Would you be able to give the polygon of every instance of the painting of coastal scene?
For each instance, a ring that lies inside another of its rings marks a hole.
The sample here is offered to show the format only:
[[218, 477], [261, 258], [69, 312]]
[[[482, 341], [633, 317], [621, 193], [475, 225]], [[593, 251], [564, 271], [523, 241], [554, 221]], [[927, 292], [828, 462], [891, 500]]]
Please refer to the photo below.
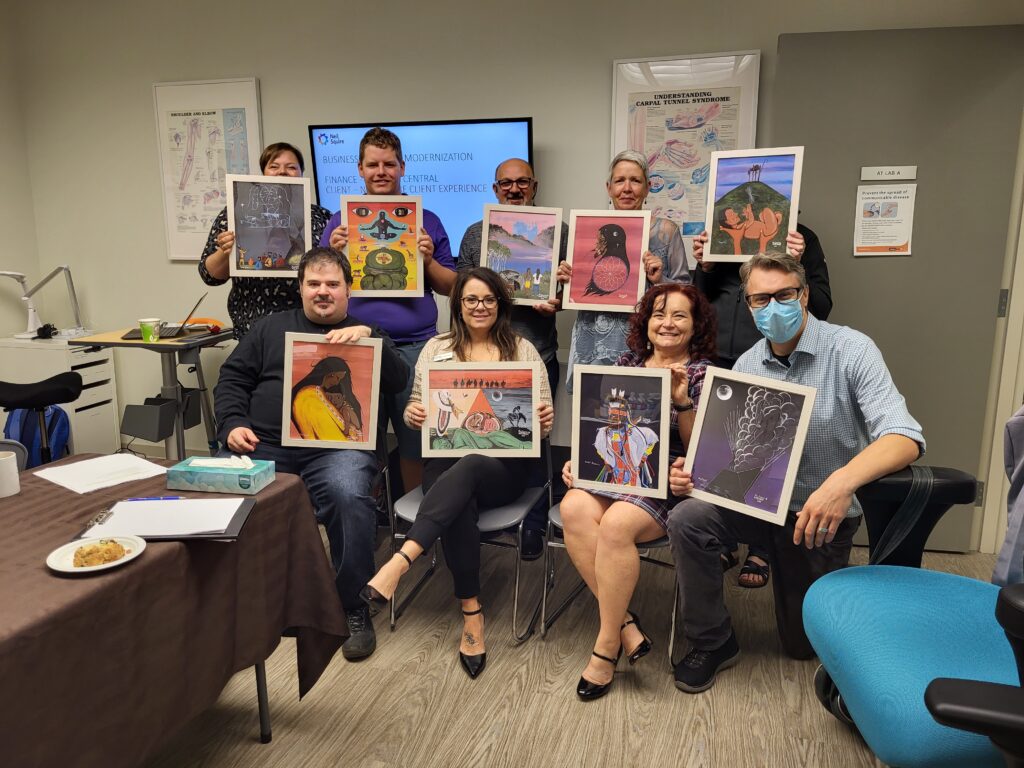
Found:
[[519, 206], [487, 205], [484, 210], [481, 265], [489, 267], [501, 275], [507, 284], [515, 304], [526, 305], [542, 304], [554, 296], [554, 275], [557, 268], [558, 251], [562, 217], [562, 209]]

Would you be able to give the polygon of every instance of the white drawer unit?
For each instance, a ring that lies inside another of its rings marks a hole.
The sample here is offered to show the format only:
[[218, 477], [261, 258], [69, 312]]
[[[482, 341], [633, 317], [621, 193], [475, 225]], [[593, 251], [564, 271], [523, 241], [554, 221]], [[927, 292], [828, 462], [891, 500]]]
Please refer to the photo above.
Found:
[[[65, 340], [39, 340], [6, 338], [0, 340], [0, 380], [18, 383], [33, 383], [67, 371], [77, 371], [83, 377], [83, 391], [74, 403], [62, 404], [69, 417], [71, 432], [71, 453], [112, 453], [120, 449], [120, 437], [118, 429], [118, 411], [112, 348], [100, 349], [68, 346]], [[7, 413], [0, 410], [0, 426], [6, 422]]]

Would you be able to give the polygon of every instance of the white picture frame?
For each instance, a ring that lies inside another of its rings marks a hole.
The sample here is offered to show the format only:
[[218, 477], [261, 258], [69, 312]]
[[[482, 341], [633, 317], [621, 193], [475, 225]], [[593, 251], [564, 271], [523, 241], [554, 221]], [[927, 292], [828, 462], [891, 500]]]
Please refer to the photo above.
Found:
[[[281, 446], [375, 451], [377, 447], [378, 416], [380, 404], [380, 377], [383, 339], [371, 337], [344, 344], [327, 343], [325, 335], [285, 332], [285, 344], [281, 423]], [[322, 375], [342, 374], [341, 381], [331, 381], [328, 385], [339, 389], [343, 404], [339, 406], [324, 397], [321, 383], [316, 380], [317, 368], [329, 357], [344, 361], [344, 365], [324, 365]], [[346, 417], [351, 413], [358, 413], [359, 438], [328, 438], [328, 434], [346, 429], [337, 425], [350, 423], [353, 419]], [[316, 414], [309, 411], [318, 407], [328, 416], [322, 423], [327, 427], [321, 431], [314, 422]], [[301, 417], [294, 414], [297, 404], [304, 413]]]
[[[644, 293], [646, 277], [642, 258], [649, 245], [652, 213], [648, 210], [574, 210], [570, 211], [568, 240], [566, 262], [573, 267], [572, 276], [563, 291], [563, 307], [569, 309], [625, 313], [632, 314]], [[609, 286], [597, 286], [598, 263], [604, 264], [606, 259], [617, 259], [627, 264], [624, 282], [612, 291], [604, 292]], [[624, 253], [617, 253], [613, 245], [604, 236], [605, 227], [614, 227], [624, 234]], [[604, 239], [604, 256], [593, 257], [598, 237]]]
[[[482, 221], [480, 265], [493, 269], [506, 281], [514, 305], [531, 306], [545, 304], [558, 293], [557, 273], [561, 242], [562, 208], [488, 204], [484, 208]], [[546, 280], [546, 289], [537, 287], [536, 277], [523, 279], [525, 265], [527, 274], [536, 269], [541, 281]], [[492, 249], [492, 226], [501, 230], [503, 243]], [[553, 232], [551, 245], [537, 241], [549, 229]], [[533, 239], [517, 232], [508, 232], [507, 227], [518, 225], [523, 232], [531, 233]], [[539, 270], [545, 267], [546, 275]], [[499, 247], [505, 250], [498, 254]]]
[[[573, 477], [573, 487], [596, 491], [608, 491], [664, 499], [668, 497], [669, 452], [670, 430], [676, 427], [670, 420], [671, 392], [671, 370], [659, 368], [595, 365], [575, 365], [573, 371], [573, 403], [570, 459]], [[629, 454], [643, 457], [641, 463], [618, 474], [629, 481], [625, 483], [603, 480], [611, 470], [613, 478], [619, 468], [610, 466], [609, 459], [615, 450], [609, 444], [607, 430], [612, 428], [612, 421], [606, 416], [609, 399], [615, 399], [618, 391], [624, 391], [623, 398], [641, 404], [650, 417], [637, 417], [635, 404], [627, 413], [631, 426], [637, 429], [637, 442], [648, 447], [653, 436], [657, 438], [655, 448], [647, 454], [643, 449]], [[584, 452], [584, 444], [593, 446], [593, 451]]]
[[695, 498], [778, 525], [785, 525], [817, 391], [812, 387], [716, 367], [708, 367], [685, 461], [685, 468], [692, 476], [694, 487], [690, 494]]
[[[540, 361], [466, 362], [432, 362], [428, 364], [421, 383], [422, 400], [427, 416], [421, 431], [422, 456], [427, 457], [459, 457], [471, 454], [509, 458], [536, 458], [540, 456], [541, 432], [538, 410], [542, 403], [540, 381], [546, 373]], [[513, 440], [526, 441], [524, 429], [529, 431], [530, 445], [523, 447], [515, 446]], [[524, 404], [529, 408], [530, 414], [522, 414]]]
[[213, 221], [226, 204], [226, 173], [253, 174], [259, 172], [259, 160], [262, 148], [258, 79], [242, 78], [154, 83], [153, 95], [167, 258], [173, 261], [198, 261], [204, 249]]
[[[299, 259], [312, 248], [311, 215], [311, 179], [300, 177], [227, 174], [226, 178], [228, 230], [235, 233], [234, 245], [229, 258], [229, 273], [231, 277], [266, 278], [296, 278]], [[270, 253], [270, 238], [272, 232], [277, 233], [277, 241], [289, 243], [288, 254]]]
[[[799, 146], [712, 152], [705, 226], [709, 236], [704, 248], [703, 262], [745, 262], [755, 254], [769, 252], [787, 253], [786, 236], [797, 226], [804, 148]], [[732, 220], [729, 227], [720, 219], [732, 212]], [[766, 181], [760, 181], [763, 170], [769, 174]], [[741, 181], [745, 172], [748, 181]]]
[[[426, 272], [417, 241], [423, 225], [423, 209], [422, 197], [418, 195], [341, 195], [340, 200], [340, 224], [348, 228], [348, 241], [343, 249], [352, 269], [353, 280], [351, 295], [357, 297], [398, 298], [417, 298], [425, 295]], [[375, 235], [370, 229], [378, 216], [388, 225]], [[397, 279], [405, 280], [406, 287], [386, 287]], [[402, 258], [402, 264], [396, 264], [396, 257]], [[367, 288], [373, 282], [382, 284]], [[360, 215], [363, 210], [369, 211], [368, 215]], [[397, 275], [398, 270], [404, 270], [404, 275]], [[387, 274], [394, 269], [396, 276]], [[394, 233], [387, 231], [398, 227]]]

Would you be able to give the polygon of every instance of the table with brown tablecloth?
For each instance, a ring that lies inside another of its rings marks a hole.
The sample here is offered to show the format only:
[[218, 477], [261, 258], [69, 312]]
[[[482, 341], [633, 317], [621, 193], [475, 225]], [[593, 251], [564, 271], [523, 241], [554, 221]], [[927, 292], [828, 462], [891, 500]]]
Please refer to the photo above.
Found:
[[[22, 473], [20, 494], [0, 500], [0, 764], [14, 766], [96, 766], [135, 765], [145, 760], [183, 724], [213, 704], [232, 674], [265, 660], [276, 648], [285, 629], [295, 630], [300, 697], [313, 686], [348, 633], [334, 580], [305, 488], [296, 476], [283, 474], [257, 495], [257, 503], [236, 541], [149, 542], [140, 557], [116, 569], [67, 577], [51, 572], [44, 563], [49, 552], [78, 536], [88, 520], [117, 501], [129, 497], [166, 495], [164, 475], [79, 495], [27, 472]], [[211, 494], [176, 492], [190, 498]]]

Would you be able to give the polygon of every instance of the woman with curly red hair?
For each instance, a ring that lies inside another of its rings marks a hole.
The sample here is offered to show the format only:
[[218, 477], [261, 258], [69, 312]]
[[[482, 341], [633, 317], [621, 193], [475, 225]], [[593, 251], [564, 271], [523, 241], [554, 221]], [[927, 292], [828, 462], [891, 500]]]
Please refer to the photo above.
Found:
[[[678, 500], [671, 496], [663, 500], [619, 492], [593, 491], [572, 488], [572, 465], [568, 461], [563, 469], [563, 479], [570, 490], [560, 504], [566, 547], [576, 568], [599, 602], [600, 627], [591, 658], [579, 681], [577, 693], [584, 701], [598, 698], [608, 692], [619, 657], [624, 649], [631, 665], [651, 651], [651, 644], [634, 614], [627, 610], [639, 575], [638, 543], [653, 541], [665, 535], [668, 513]], [[716, 316], [703, 294], [691, 285], [664, 283], [652, 287], [640, 301], [635, 314], [631, 316], [627, 342], [630, 349], [619, 358], [617, 366], [664, 368], [671, 370], [671, 430], [669, 449], [671, 462], [684, 456], [694, 426], [695, 408], [701, 394], [706, 368], [715, 356]]]

